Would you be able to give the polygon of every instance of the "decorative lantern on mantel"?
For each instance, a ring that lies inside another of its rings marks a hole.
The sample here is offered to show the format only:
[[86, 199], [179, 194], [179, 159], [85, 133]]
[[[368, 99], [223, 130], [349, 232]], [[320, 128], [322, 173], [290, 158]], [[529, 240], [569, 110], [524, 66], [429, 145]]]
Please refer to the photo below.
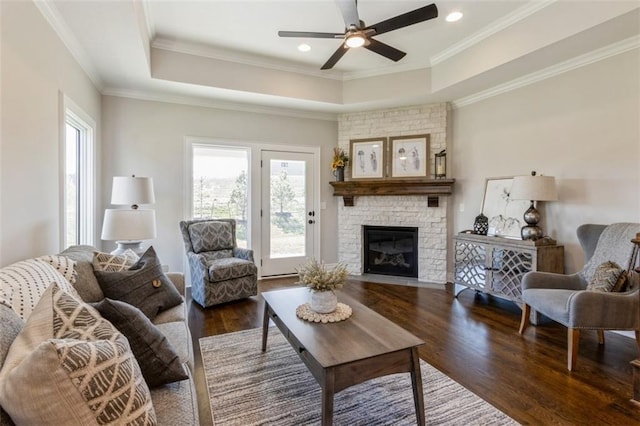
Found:
[[443, 150], [435, 154], [435, 179], [442, 179], [446, 178], [446, 150]]

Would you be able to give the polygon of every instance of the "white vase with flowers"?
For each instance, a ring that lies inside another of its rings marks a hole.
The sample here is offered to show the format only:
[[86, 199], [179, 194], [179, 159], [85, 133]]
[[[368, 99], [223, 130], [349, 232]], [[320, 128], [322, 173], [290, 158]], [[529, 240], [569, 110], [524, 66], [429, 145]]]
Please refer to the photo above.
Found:
[[348, 274], [347, 267], [343, 264], [339, 264], [333, 268], [329, 269], [323, 264], [312, 258], [305, 265], [301, 265], [297, 271], [299, 278], [298, 284], [306, 287], [310, 289], [311, 295], [309, 303], [311, 309], [315, 312], [325, 314], [335, 311], [337, 304], [337, 296], [334, 291], [342, 288], [346, 281]]

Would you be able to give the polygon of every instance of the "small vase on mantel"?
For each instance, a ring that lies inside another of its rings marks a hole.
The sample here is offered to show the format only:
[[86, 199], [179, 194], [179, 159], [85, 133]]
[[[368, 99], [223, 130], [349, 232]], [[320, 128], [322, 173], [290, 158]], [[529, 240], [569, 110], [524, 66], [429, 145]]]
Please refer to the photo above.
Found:
[[333, 173], [336, 179], [336, 181], [344, 181], [344, 167], [338, 167]]
[[310, 307], [314, 312], [324, 314], [330, 313], [336, 310], [337, 304], [337, 297], [334, 291], [330, 290], [318, 291], [312, 289], [310, 300]]

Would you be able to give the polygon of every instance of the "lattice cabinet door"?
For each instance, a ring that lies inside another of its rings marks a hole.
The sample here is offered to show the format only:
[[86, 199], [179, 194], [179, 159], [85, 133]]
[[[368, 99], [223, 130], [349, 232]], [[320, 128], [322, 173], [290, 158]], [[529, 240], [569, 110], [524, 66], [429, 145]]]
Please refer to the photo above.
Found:
[[535, 252], [527, 251], [521, 251], [497, 247], [494, 247], [492, 251], [491, 274], [491, 282], [492, 290], [512, 300], [520, 301], [522, 293], [521, 286], [521, 281], [524, 274], [535, 269], [534, 261], [535, 259]]
[[460, 241], [455, 242], [455, 283], [469, 287], [476, 288], [480, 290], [485, 290], [487, 283], [487, 250], [485, 245], [470, 242]]

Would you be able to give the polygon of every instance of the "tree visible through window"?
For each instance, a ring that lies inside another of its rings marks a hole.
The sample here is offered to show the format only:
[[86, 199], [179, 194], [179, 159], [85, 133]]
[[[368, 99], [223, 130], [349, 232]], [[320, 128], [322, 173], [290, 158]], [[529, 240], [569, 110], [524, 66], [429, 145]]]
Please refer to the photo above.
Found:
[[248, 188], [248, 150], [243, 148], [231, 148], [209, 145], [197, 145], [193, 144], [193, 163], [192, 214], [193, 218], [236, 218], [236, 236], [238, 246], [247, 248]]

